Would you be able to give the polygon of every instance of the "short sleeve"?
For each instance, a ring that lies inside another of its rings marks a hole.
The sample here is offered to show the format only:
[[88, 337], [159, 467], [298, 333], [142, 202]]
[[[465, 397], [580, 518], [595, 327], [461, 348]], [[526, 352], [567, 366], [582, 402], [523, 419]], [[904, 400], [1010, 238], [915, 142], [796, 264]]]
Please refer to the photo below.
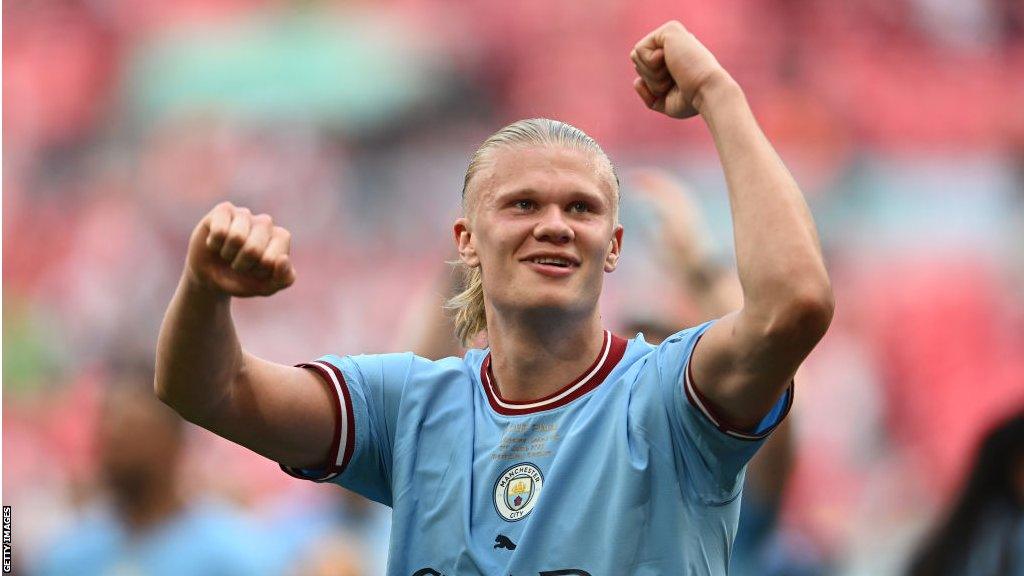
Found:
[[390, 506], [392, 501], [391, 483], [393, 442], [399, 405], [412, 369], [414, 357], [411, 353], [397, 354], [346, 356], [326, 355], [312, 362], [298, 365], [317, 374], [333, 394], [335, 413], [335, 431], [330, 451], [331, 462], [323, 469], [301, 469], [281, 465], [282, 470], [295, 477], [318, 482], [333, 482], [377, 502]]
[[655, 356], [659, 382], [675, 435], [677, 453], [683, 462], [689, 482], [696, 496], [707, 503], [718, 504], [729, 501], [738, 496], [742, 487], [744, 467], [770, 434], [787, 415], [793, 399], [793, 385], [789, 387], [753, 431], [736, 429], [718, 417], [693, 384], [690, 372], [690, 359], [697, 343], [705, 331], [712, 325], [714, 321], [671, 335], [655, 349]]

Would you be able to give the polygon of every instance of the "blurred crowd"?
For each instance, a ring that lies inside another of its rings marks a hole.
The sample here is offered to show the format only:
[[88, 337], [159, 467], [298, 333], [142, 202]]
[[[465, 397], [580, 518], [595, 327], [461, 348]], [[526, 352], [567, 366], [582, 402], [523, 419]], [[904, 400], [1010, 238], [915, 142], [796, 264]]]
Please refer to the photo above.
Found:
[[630, 48], [647, 30], [669, 18], [680, 19], [742, 84], [762, 125], [794, 173], [815, 211], [838, 302], [833, 327], [800, 373], [791, 424], [792, 460], [755, 574], [902, 574], [968, 482], [976, 449], [988, 429], [1024, 407], [1024, 3], [1017, 0], [791, 0], [519, 2], [501, 6], [480, 0], [295, 1], [225, 0], [34, 0], [3, 3], [3, 502], [14, 507], [14, 567], [27, 573], [62, 574], [60, 556], [87, 537], [126, 555], [124, 574], [162, 560], [163, 544], [177, 550], [242, 559], [232, 568], [206, 562], [210, 574], [382, 574], [387, 548], [388, 512], [331, 487], [291, 480], [273, 463], [172, 418], [148, 394], [158, 326], [181, 272], [188, 237], [198, 219], [222, 198], [268, 214], [292, 232], [297, 284], [277, 297], [233, 304], [242, 343], [259, 356], [292, 365], [328, 353], [384, 352], [408, 346], [424, 302], [441, 295], [463, 173], [473, 150], [489, 133], [517, 118], [547, 116], [570, 122], [594, 136], [616, 162], [623, 182], [624, 253], [619, 270], [607, 279], [603, 308], [609, 328], [622, 332], [646, 318], [684, 326], [699, 319], [699, 305], [666, 270], [659, 204], [644, 193], [646, 170], [659, 169], [688, 187], [710, 258], [725, 270], [733, 265], [725, 184], [709, 138], [699, 121], [673, 122], [647, 111], [631, 89]]

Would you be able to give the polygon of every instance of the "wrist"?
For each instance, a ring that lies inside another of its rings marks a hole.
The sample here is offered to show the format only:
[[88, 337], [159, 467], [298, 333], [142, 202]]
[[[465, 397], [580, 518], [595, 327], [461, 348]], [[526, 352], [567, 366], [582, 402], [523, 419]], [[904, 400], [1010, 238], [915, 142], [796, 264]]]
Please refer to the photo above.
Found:
[[705, 117], [719, 107], [725, 105], [731, 105], [735, 103], [744, 101], [745, 97], [740, 86], [724, 69], [720, 69], [705, 80], [692, 98], [692, 103], [698, 113]]
[[190, 267], [186, 266], [179, 285], [180, 289], [190, 300], [212, 304], [228, 303], [231, 298], [230, 294], [216, 288], [203, 281]]

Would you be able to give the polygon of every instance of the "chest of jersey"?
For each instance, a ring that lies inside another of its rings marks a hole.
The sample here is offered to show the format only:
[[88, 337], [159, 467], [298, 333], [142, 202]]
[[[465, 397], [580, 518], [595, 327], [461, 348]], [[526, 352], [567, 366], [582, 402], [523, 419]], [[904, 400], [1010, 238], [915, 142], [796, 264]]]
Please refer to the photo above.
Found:
[[617, 564], [642, 565], [650, 548], [644, 540], [657, 530], [678, 533], [687, 516], [679, 487], [679, 463], [673, 455], [667, 418], [653, 390], [643, 390], [644, 383], [625, 374], [567, 405], [552, 410], [507, 417], [492, 410], [484, 396], [473, 389], [436, 398], [423, 407], [415, 434], [400, 435], [394, 452], [394, 527], [391, 574], [601, 574]]

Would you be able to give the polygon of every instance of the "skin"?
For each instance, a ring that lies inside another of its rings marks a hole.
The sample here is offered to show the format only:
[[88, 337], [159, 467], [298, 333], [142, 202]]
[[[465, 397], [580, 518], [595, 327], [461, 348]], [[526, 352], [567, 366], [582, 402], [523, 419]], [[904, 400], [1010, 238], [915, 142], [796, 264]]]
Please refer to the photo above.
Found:
[[634, 80], [634, 89], [648, 107], [675, 119], [700, 115], [711, 133], [725, 173], [734, 228], [737, 264], [743, 295], [743, 307], [723, 317], [706, 332], [695, 349], [691, 362], [694, 383], [724, 420], [741, 429], [753, 429], [780, 396], [802, 362], [825, 333], [833, 315], [834, 301], [813, 220], [798, 186], [758, 126], [739, 85], [696, 38], [679, 23], [672, 21], [651, 32], [636, 45], [630, 56], [638, 76]]
[[[741, 89], [704, 46], [677, 22], [668, 22], [641, 40], [630, 55], [638, 74], [633, 87], [648, 108], [676, 119], [700, 114], [715, 141], [727, 180], [735, 232], [738, 270], [745, 300], [742, 308], [718, 321], [701, 339], [690, 362], [697, 387], [724, 419], [741, 428], [753, 427], [771, 407], [832, 320], [833, 300], [813, 221], [799, 189], [757, 125]], [[511, 400], [535, 398], [558, 389], [585, 369], [597, 355], [601, 327], [597, 302], [603, 273], [613, 271], [621, 250], [622, 230], [616, 227], [613, 209], [583, 218], [571, 203], [588, 199], [600, 210], [613, 196], [598, 176], [592, 160], [567, 149], [499, 150], [478, 183], [468, 216], [455, 223], [455, 236], [463, 262], [482, 267], [494, 373], [503, 396]], [[156, 390], [159, 397], [191, 421], [274, 460], [290, 466], [315, 467], [326, 463], [334, 428], [332, 400], [325, 384], [310, 372], [261, 360], [242, 350], [230, 314], [231, 297], [269, 296], [296, 281], [288, 254], [291, 237], [266, 214], [254, 216], [247, 210], [223, 202], [203, 218], [192, 234], [186, 268], [164, 320], [158, 344]], [[555, 274], [521, 263], [534, 250], [556, 251], [579, 261], [577, 269]], [[535, 206], [515, 205], [528, 188]]]
[[170, 419], [174, 414], [165, 414], [167, 408], [154, 401], [152, 397], [135, 390], [116, 390], [108, 393], [97, 432], [98, 452], [101, 476], [115, 503], [120, 516], [133, 531], [145, 530], [173, 515], [183, 507], [184, 502], [179, 491], [177, 471], [180, 463], [183, 438], [180, 423]]
[[[484, 169], [474, 178], [468, 191], [468, 217], [459, 218], [454, 225], [455, 241], [463, 263], [482, 270], [489, 342], [493, 361], [492, 367], [499, 390], [507, 400], [525, 400], [541, 397], [570, 381], [594, 362], [604, 337], [598, 306], [604, 275], [615, 270], [621, 248], [624, 228], [616, 222], [617, 191], [603, 171], [597, 171], [595, 154], [554, 145], [541, 147], [505, 147], [492, 151]], [[537, 255], [562, 256], [574, 262], [568, 269], [536, 264], [529, 259]]]

